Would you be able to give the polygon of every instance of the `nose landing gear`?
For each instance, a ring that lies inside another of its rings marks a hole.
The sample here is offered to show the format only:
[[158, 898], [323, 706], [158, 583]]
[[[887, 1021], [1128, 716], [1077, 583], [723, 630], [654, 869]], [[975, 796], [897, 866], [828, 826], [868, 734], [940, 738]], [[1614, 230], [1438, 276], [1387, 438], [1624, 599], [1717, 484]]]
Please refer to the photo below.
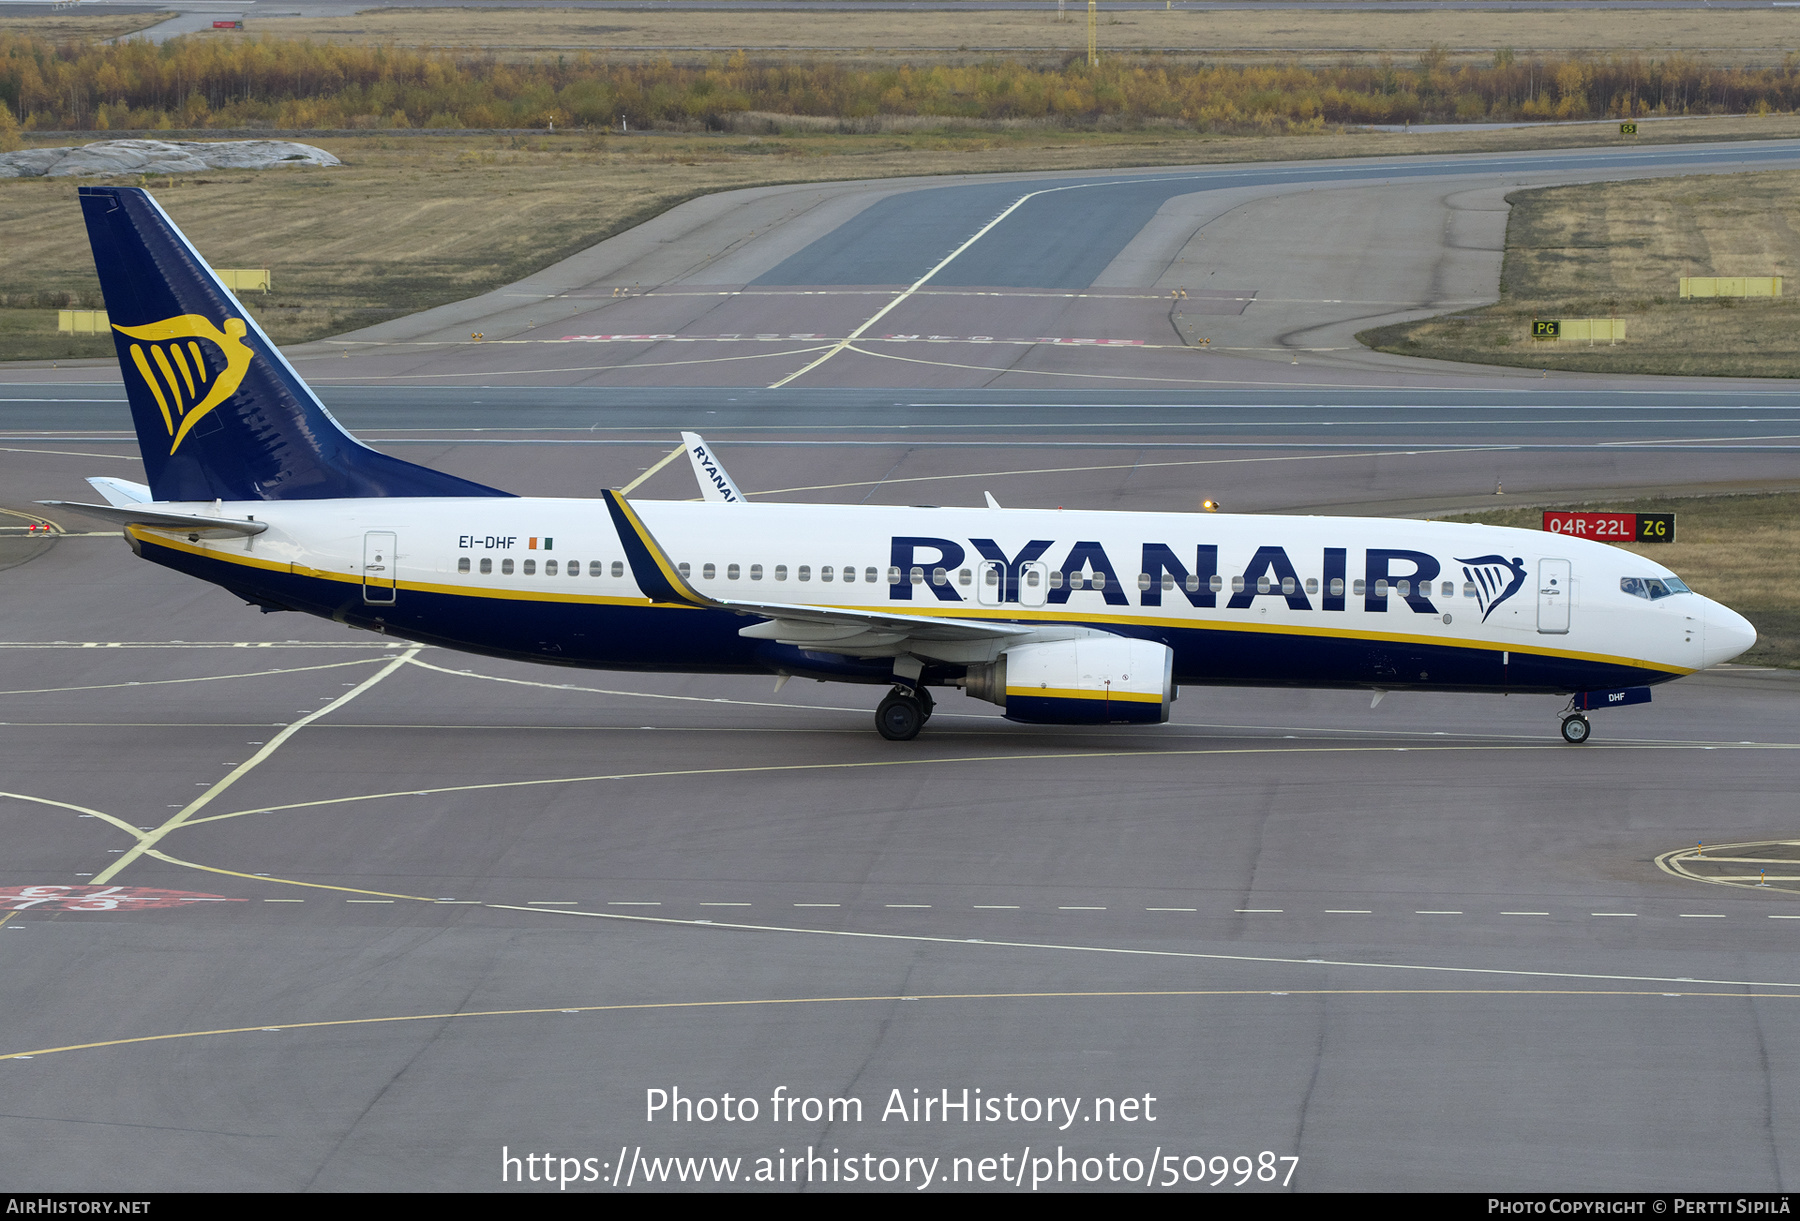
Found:
[[934, 709], [934, 700], [926, 687], [909, 688], [897, 686], [879, 705], [875, 715], [876, 727], [883, 738], [892, 741], [906, 741], [915, 738], [929, 719]]
[[1578, 713], [1562, 717], [1561, 726], [1561, 734], [1565, 742], [1574, 745], [1584, 744], [1589, 738], [1591, 730], [1590, 722]]

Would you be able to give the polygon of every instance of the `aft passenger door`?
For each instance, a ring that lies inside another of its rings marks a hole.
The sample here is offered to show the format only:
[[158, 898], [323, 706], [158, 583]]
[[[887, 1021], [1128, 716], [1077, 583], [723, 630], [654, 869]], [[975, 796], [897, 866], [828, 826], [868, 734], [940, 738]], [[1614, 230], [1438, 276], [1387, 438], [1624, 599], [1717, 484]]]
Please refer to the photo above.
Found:
[[365, 536], [363, 574], [363, 599], [366, 604], [389, 605], [396, 601], [397, 575], [395, 559], [396, 534], [389, 532], [367, 532]]
[[1543, 634], [1567, 634], [1570, 628], [1571, 580], [1571, 561], [1559, 559], [1541, 559], [1539, 563], [1538, 590], [1538, 631]]

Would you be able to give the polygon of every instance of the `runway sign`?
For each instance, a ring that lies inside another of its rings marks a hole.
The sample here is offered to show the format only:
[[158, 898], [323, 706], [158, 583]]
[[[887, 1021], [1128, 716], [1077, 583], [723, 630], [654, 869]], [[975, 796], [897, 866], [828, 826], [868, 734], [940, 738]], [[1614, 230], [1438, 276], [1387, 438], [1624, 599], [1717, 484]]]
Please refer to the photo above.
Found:
[[1675, 514], [1643, 514], [1611, 512], [1544, 511], [1542, 528], [1547, 532], [1606, 542], [1673, 542], [1675, 537]]
[[1533, 325], [1532, 338], [1542, 340], [1554, 340], [1560, 338], [1561, 330], [1561, 320], [1534, 320]]
[[1620, 125], [1620, 135], [1634, 135], [1638, 134], [1638, 126], [1636, 122], [1622, 122]]

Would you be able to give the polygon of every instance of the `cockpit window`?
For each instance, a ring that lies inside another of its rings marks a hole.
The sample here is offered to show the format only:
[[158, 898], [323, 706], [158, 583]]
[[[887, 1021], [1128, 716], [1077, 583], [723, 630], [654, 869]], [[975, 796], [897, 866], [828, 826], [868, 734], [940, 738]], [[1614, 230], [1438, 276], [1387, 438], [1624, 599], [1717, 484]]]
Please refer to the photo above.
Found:
[[1649, 600], [1656, 600], [1679, 593], [1691, 592], [1683, 582], [1675, 578], [1655, 578], [1625, 577], [1620, 580], [1621, 591], [1627, 594]]

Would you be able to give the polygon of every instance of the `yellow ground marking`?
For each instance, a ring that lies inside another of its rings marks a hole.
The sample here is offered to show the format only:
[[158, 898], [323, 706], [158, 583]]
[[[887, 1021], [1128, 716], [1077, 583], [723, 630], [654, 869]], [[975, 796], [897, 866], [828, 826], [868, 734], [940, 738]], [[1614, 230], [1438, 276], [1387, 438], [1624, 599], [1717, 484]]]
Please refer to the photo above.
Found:
[[1672, 992], [1631, 989], [1541, 989], [1519, 988], [1469, 989], [1259, 989], [1127, 990], [801, 997], [702, 1001], [639, 1002], [604, 1005], [575, 1005], [308, 1021], [188, 1031], [105, 1040], [0, 1054], [0, 1060], [29, 1058], [53, 1054], [213, 1036], [477, 1018], [493, 1018], [590, 1013], [746, 1008], [833, 1004], [883, 1004], [932, 1001], [1227, 998], [1285, 996], [1454, 997], [1489, 998], [1570, 996], [1577, 997], [1711, 998], [1745, 1000], [1744, 992]]
[[195, 814], [273, 754], [290, 738], [310, 724], [347, 704], [397, 670], [420, 650], [415, 646], [391, 658], [382, 669], [320, 709], [286, 726], [249, 759], [239, 765], [154, 831], [140, 835], [137, 843], [112, 864], [94, 876], [92, 882], [97, 885], [106, 883], [164, 837], [192, 819]]
[[[624, 369], [675, 368], [705, 364], [765, 360], [781, 357], [805, 355], [820, 349], [816, 345], [799, 349], [742, 355], [655, 362], [633, 361], [624, 364], [550, 368], [529, 368], [513, 370], [481, 370], [469, 372], [376, 374], [363, 374], [338, 377], [319, 375], [313, 377], [313, 382], [366, 382], [392, 380], [520, 376], [571, 373], [592, 373]], [[645, 340], [646, 344], [666, 341]]]
[[779, 389], [825, 363], [838, 353], [853, 345], [854, 341], [878, 321], [920, 290], [933, 277], [1029, 200], [1037, 196], [1071, 188], [1064, 187], [1028, 192], [1022, 195], [907, 288], [901, 292], [844, 338], [833, 345], [815, 360], [771, 384], [770, 389]]
[[1800, 982], [1677, 978], [1620, 974], [1491, 967], [1468, 967], [1413, 963], [1321, 959], [1092, 945], [1023, 942], [981, 938], [762, 925], [723, 921], [533, 907], [488, 903], [487, 908], [533, 912], [543, 914], [740, 931], [805, 934], [832, 937], [954, 945], [978, 945], [1017, 949], [1067, 951], [1137, 957], [1275, 965], [1346, 967], [1393, 971], [1664, 984], [1696, 984], [1716, 986], [1800, 989]]
[[[982, 372], [994, 375], [1010, 375], [1055, 378], [1153, 383], [1186, 386], [1213, 385], [1259, 385], [1267, 389], [1267, 383], [1256, 383], [1244, 378], [1228, 379], [1177, 377], [1157, 377], [1138, 374], [1112, 373], [1089, 373], [1021, 368], [1016, 365], [995, 367], [909, 357], [852, 346], [852, 350], [860, 354], [880, 359], [938, 367]], [[1295, 383], [1283, 383], [1288, 388], [1301, 388]]]
[[62, 533], [62, 526], [48, 518], [26, 512], [0, 508], [0, 515], [22, 519], [30, 523], [47, 526], [55, 533]]
[[204, 865], [170, 856], [156, 849], [148, 849], [145, 854], [174, 865], [203, 871], [259, 881], [334, 891], [377, 896], [390, 899], [405, 899], [431, 903], [436, 902], [435, 898], [350, 887], [313, 883], [261, 874], [252, 874]]
[[11, 920], [14, 916], [18, 914], [17, 911], [12, 911], [7, 913], [4, 917], [0, 917], [0, 926], [4, 925]]
[[7, 447], [0, 447], [0, 452], [27, 453], [66, 456], [80, 456], [86, 458], [105, 458], [141, 462], [142, 458], [136, 455], [90, 453], [78, 451], [61, 451], [42, 449]]
[[8, 690], [0, 691], [0, 696], [20, 694], [56, 693], [119, 688], [180, 684], [295, 673], [368, 664], [379, 659], [371, 657], [347, 662], [331, 663], [313, 666], [274, 669], [244, 673], [161, 680], [150, 680], [53, 688]]
[[672, 451], [619, 490], [621, 496], [629, 494], [677, 458], [685, 453], [685, 445], [678, 445]]
[[148, 835], [135, 826], [113, 815], [87, 807], [52, 799], [11, 792], [0, 792], [0, 798], [7, 798], [63, 808], [101, 819], [141, 841]]
[[[680, 769], [549, 778], [408, 789], [273, 805], [184, 820], [184, 825], [195, 826], [238, 817], [402, 797], [644, 779], [648, 780], [698, 776], [734, 776], [886, 768], [903, 768], [998, 762], [1089, 760], [1110, 758], [1185, 757], [1239, 755], [1483, 751], [1567, 751], [1564, 743], [1548, 741], [1500, 744], [1421, 744], [1401, 747], [1368, 745], [1267, 747], [1228, 747], [1203, 749], [1084, 751], [888, 759], [847, 762]], [[1597, 743], [1594, 749], [1617, 750], [1670, 749], [1668, 743], [1639, 744]], [[1677, 744], [1676, 749], [1715, 749], [1713, 745]], [[1723, 744], [1716, 749], [1745, 749]]]
[[506, 684], [527, 686], [557, 691], [569, 691], [661, 700], [719, 705], [860, 713], [867, 713], [869, 709], [834, 706], [802, 705], [772, 701], [754, 701], [709, 697], [698, 697], [597, 688], [517, 679], [447, 668], [416, 660], [411, 663], [421, 668], [461, 678], [474, 678]]
[[752, 496], [766, 496], [809, 491], [833, 490], [899, 484], [953, 480], [986, 479], [1016, 476], [1124, 470], [1258, 464], [1403, 456], [1435, 456], [1452, 454], [1511, 451], [1520, 448], [1516, 445], [1496, 444], [1428, 449], [1362, 450], [1350, 453], [1294, 454], [1082, 465], [1041, 468], [998, 469], [978, 472], [905, 477], [769, 489], [746, 493]]

